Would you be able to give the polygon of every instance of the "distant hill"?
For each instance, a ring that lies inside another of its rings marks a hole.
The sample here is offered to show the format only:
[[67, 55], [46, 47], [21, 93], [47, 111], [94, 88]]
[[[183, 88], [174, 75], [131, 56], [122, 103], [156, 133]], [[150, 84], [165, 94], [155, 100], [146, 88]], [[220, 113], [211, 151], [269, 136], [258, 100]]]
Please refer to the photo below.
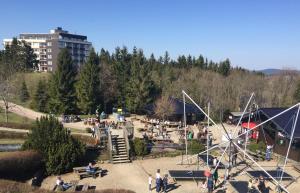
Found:
[[[260, 72], [266, 75], [274, 75], [282, 73], [280, 72], [288, 71], [286, 70], [279, 69], [275, 69], [269, 68], [271, 69], [265, 69], [257, 71], [258, 72]], [[289, 71], [294, 71], [298, 73], [300, 73], [300, 71], [296, 70], [288, 70]]]

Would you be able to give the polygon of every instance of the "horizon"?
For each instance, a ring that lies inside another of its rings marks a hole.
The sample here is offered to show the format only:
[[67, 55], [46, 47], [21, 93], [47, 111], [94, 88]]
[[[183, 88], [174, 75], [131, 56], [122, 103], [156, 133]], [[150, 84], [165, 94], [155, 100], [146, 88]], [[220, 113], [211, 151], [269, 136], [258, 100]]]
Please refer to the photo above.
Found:
[[56, 27], [60, 26], [69, 32], [87, 36], [88, 41], [92, 42], [94, 48], [98, 53], [102, 47], [112, 53], [116, 47], [126, 46], [130, 52], [134, 46], [142, 49], [148, 58], [152, 52], [156, 58], [163, 55], [168, 50], [171, 58], [176, 60], [179, 55], [191, 55], [196, 57], [202, 55], [215, 63], [229, 58], [233, 67], [237, 66], [251, 70], [276, 69], [291, 69], [300, 70], [300, 60], [298, 56], [300, 39], [298, 35], [300, 31], [299, 11], [300, 3], [291, 1], [282, 2], [278, 1], [254, 1], [241, 3], [233, 0], [219, 3], [190, 1], [183, 3], [179, 1], [150, 1], [144, 2], [134, 1], [124, 2], [120, 1], [100, 2], [87, 1], [83, 4], [79, 1], [72, 1], [72, 5], [65, 2], [54, 1], [42, 3], [48, 9], [42, 9], [38, 1], [33, 0], [27, 1], [25, 5], [21, 5], [18, 1], [3, 1], [2, 6], [8, 8], [1, 11], [10, 19], [0, 21], [2, 28], [0, 32], [1, 48], [3, 39], [17, 37], [21, 33], [47, 33]]

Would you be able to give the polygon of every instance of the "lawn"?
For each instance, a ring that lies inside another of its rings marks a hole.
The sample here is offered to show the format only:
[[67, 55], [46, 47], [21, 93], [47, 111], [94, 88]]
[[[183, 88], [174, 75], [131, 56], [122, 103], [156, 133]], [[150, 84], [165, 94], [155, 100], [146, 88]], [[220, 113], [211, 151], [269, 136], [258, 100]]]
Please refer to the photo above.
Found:
[[[9, 112], [8, 113], [8, 122], [13, 123], [25, 123], [30, 124], [35, 122], [35, 121], [19, 115]], [[6, 118], [5, 115], [4, 110], [0, 108], [0, 122], [6, 122]]]
[[[25, 107], [30, 108], [31, 101], [37, 86], [39, 80], [46, 81], [48, 81], [51, 75], [51, 73], [42, 73], [34, 72], [30, 72], [28, 73], [21, 73], [17, 74], [13, 80], [11, 82], [13, 89], [14, 87], [14, 93], [13, 91], [12, 95], [9, 100], [12, 102]], [[30, 96], [30, 98], [28, 101], [24, 102], [22, 102], [20, 101], [18, 91], [19, 91], [23, 81], [25, 81], [27, 86], [28, 91]]]
[[0, 139], [0, 144], [23, 144], [25, 140], [26, 139], [9, 139], [3, 138], [5, 139]]

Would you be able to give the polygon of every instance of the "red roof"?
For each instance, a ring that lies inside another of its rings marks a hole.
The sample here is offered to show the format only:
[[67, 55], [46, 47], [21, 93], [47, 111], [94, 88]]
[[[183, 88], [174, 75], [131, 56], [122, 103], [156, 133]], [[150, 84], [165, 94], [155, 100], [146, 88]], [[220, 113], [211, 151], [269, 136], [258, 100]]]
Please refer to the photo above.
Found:
[[244, 122], [244, 124], [243, 122], [241, 126], [244, 128], [252, 129], [253, 128], [257, 126], [257, 124], [253, 122], [249, 122], [248, 124], [248, 122]]

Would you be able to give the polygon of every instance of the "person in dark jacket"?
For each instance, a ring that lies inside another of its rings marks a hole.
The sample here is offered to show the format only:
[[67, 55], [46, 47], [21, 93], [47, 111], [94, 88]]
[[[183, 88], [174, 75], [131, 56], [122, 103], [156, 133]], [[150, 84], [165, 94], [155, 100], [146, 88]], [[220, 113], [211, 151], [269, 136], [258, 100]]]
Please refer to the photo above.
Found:
[[166, 174], [163, 179], [163, 189], [164, 193], [166, 193], [168, 188], [168, 175]]

